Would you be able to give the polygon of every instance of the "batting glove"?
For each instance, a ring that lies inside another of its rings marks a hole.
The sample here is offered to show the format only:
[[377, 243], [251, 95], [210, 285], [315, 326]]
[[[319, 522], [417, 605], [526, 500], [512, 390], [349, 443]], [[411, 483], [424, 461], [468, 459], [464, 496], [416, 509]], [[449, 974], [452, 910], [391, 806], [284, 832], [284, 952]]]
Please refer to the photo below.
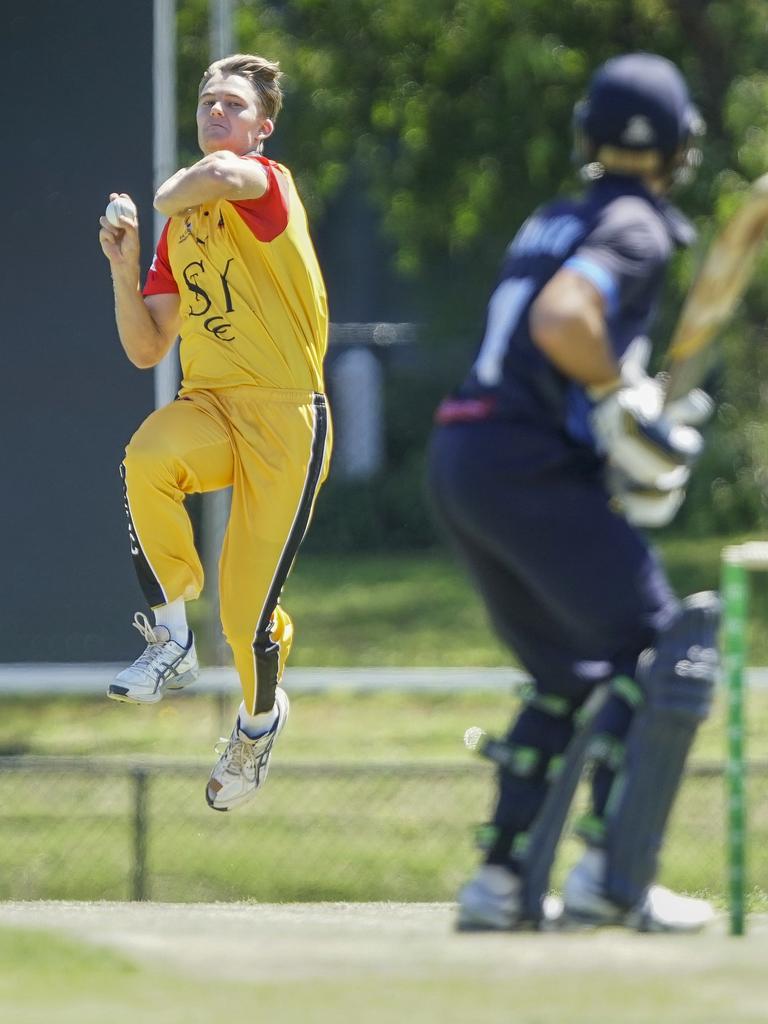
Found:
[[662, 486], [670, 473], [683, 467], [690, 467], [703, 450], [703, 439], [698, 430], [669, 416], [663, 408], [663, 391], [659, 382], [647, 377], [639, 383], [626, 386], [620, 384], [597, 401], [591, 413], [591, 427], [599, 451], [606, 459], [609, 466], [637, 484], [656, 489]]
[[[696, 388], [671, 403], [663, 404], [665, 416], [674, 423], [698, 427], [707, 422], [714, 412], [715, 404], [709, 395], [700, 388]], [[643, 335], [634, 338], [627, 348], [620, 361], [620, 375], [622, 384], [626, 386], [644, 386], [650, 379], [647, 369], [651, 354], [651, 341]], [[652, 379], [665, 392], [668, 381], [668, 374], [662, 373]]]
[[613, 505], [632, 525], [644, 528], [658, 528], [668, 525], [675, 517], [685, 498], [685, 488], [691, 472], [687, 467], [681, 466], [657, 481], [657, 486], [643, 486], [616, 472], [609, 474], [609, 487], [611, 491]]

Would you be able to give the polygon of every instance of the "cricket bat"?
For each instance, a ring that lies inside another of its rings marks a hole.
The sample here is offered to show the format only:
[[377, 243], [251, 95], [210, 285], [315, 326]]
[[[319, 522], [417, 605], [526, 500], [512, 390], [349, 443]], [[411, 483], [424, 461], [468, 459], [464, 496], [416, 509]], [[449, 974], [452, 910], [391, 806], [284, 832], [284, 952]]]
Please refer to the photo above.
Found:
[[768, 174], [764, 174], [750, 186], [745, 202], [715, 237], [687, 295], [666, 354], [664, 370], [668, 376], [665, 403], [674, 401], [702, 383], [715, 359], [715, 343], [720, 331], [732, 315], [751, 280], [762, 248], [768, 234]]

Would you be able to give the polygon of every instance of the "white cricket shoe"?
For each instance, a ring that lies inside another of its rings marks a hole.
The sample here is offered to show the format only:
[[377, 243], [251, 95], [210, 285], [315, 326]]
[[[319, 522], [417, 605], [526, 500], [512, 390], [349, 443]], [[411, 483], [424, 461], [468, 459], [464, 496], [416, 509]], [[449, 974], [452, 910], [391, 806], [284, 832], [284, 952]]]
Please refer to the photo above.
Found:
[[289, 713], [289, 700], [284, 690], [278, 685], [276, 692], [277, 719], [269, 731], [253, 739], [241, 730], [239, 718], [229, 740], [221, 740], [227, 744], [211, 774], [206, 789], [206, 801], [213, 810], [226, 811], [239, 806], [251, 798], [266, 780], [274, 741], [283, 729]]
[[165, 689], [181, 689], [198, 678], [199, 670], [193, 635], [190, 630], [188, 645], [184, 647], [171, 639], [170, 631], [162, 625], [152, 626], [145, 615], [136, 612], [133, 624], [147, 642], [147, 648], [132, 665], [120, 673], [108, 687], [107, 696], [116, 701], [144, 704], [152, 704], [162, 700]]
[[[476, 874], [460, 891], [458, 897], [458, 916], [456, 926], [458, 931], [512, 931], [523, 926], [521, 910], [521, 879], [502, 865], [482, 865]], [[563, 906], [557, 897], [546, 896], [544, 902], [544, 920], [539, 927], [545, 928], [550, 927], [558, 920]]]
[[622, 926], [641, 932], [683, 933], [700, 931], [715, 919], [715, 909], [706, 900], [684, 896], [658, 885], [651, 885], [637, 906], [628, 911], [605, 898], [603, 894], [603, 880], [605, 872], [605, 854], [603, 850], [589, 849], [569, 874], [564, 887], [564, 908], [563, 923], [567, 926], [587, 927]]

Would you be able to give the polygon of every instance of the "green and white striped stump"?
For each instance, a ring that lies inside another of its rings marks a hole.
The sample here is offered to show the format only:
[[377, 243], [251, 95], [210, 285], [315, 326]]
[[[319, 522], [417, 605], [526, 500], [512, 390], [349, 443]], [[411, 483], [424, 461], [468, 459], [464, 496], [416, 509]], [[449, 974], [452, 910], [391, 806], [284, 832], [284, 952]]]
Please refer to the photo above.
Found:
[[746, 846], [745, 761], [744, 676], [748, 647], [747, 629], [749, 596], [749, 572], [768, 571], [768, 542], [750, 542], [724, 548], [721, 557], [721, 592], [723, 607], [722, 642], [725, 680], [728, 698], [727, 727], [727, 845], [730, 934], [745, 935]]

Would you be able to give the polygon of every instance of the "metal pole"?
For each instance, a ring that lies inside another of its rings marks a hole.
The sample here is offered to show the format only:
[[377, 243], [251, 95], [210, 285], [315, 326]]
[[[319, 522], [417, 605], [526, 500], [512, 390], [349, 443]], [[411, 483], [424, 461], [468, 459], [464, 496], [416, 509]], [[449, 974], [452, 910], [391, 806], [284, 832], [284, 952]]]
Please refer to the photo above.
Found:
[[143, 901], [148, 899], [147, 854], [147, 832], [148, 826], [147, 807], [148, 773], [143, 768], [133, 770], [134, 788], [134, 858], [132, 888], [132, 900], [137, 901]]
[[[176, 51], [175, 0], [154, 0], [153, 93], [153, 181], [155, 189], [178, 169], [176, 101]], [[180, 376], [178, 358], [178, 347], [176, 343], [154, 370], [155, 407], [159, 408], [173, 400], [179, 388]], [[166, 218], [155, 210], [153, 224], [155, 242], [160, 237]]]
[[233, 0], [209, 0], [209, 51], [211, 61], [230, 55], [233, 51]]
[[726, 550], [722, 565], [722, 573], [724, 668], [728, 699], [727, 722], [727, 765], [726, 772], [728, 824], [727, 841], [730, 934], [737, 936], [745, 934], [745, 838], [746, 832], [743, 683], [747, 641], [748, 587], [747, 571], [744, 566], [728, 558]]
[[341, 353], [332, 364], [331, 379], [334, 388], [335, 452], [335, 465], [338, 475], [346, 479], [369, 479], [382, 469], [384, 459], [384, 374], [379, 357], [368, 347], [349, 347]]
[[[229, 650], [220, 626], [220, 607], [218, 577], [218, 562], [231, 507], [231, 488], [203, 495], [202, 504], [203, 533], [202, 546], [202, 559], [205, 573], [207, 592], [210, 596], [210, 611], [207, 624], [206, 655], [214, 664], [223, 665], [230, 661]], [[233, 0], [209, 0], [209, 56], [211, 61], [232, 53], [234, 48], [233, 39]]]

